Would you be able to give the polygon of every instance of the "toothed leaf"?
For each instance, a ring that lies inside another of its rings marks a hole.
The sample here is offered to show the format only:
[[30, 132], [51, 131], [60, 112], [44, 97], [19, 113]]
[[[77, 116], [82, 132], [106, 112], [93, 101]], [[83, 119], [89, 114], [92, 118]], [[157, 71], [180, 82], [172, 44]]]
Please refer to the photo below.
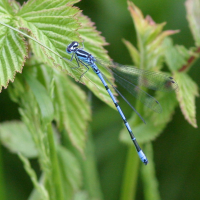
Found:
[[199, 94], [198, 91], [198, 87], [194, 81], [185, 73], [175, 73], [175, 77], [177, 81], [179, 84], [179, 91], [177, 92], [177, 96], [180, 106], [180, 107], [185, 118], [193, 127], [197, 128], [196, 117], [196, 113], [195, 98], [200, 95]]
[[62, 130], [63, 128], [68, 131], [67, 132], [72, 143], [82, 154], [85, 146], [86, 138], [86, 130], [88, 122], [90, 119], [90, 112], [89, 105], [87, 101], [85, 93], [67, 77], [60, 73], [56, 73], [54, 77], [55, 77], [55, 96], [54, 100], [55, 110], [56, 121], [58, 122], [59, 129]]
[[200, 17], [200, 11], [199, 13], [200, 7], [200, 1], [198, 0], [187, 0], [185, 4], [186, 5], [187, 15], [187, 19], [189, 23], [190, 27], [191, 30], [197, 47], [199, 47], [200, 45], [200, 19], [199, 21]]
[[[14, 81], [15, 75], [17, 72], [21, 72], [27, 55], [26, 44], [23, 37], [18, 33], [7, 27], [0, 25], [0, 92], [2, 89], [2, 87], [7, 88], [9, 81]], [[10, 5], [9, 6], [8, 1], [1, 1], [0, 6], [0, 18], [2, 22], [9, 24], [12, 26], [16, 26], [16, 22], [13, 19], [13, 12]]]

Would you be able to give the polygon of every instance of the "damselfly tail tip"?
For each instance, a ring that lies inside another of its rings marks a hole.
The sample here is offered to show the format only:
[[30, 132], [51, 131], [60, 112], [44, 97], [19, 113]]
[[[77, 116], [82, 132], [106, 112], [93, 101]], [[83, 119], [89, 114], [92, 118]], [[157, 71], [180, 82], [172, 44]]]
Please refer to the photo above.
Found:
[[142, 162], [146, 165], [148, 164], [148, 160], [142, 150], [141, 149], [138, 153], [139, 156]]
[[146, 166], [148, 164], [148, 160], [146, 159], [144, 159], [143, 162]]

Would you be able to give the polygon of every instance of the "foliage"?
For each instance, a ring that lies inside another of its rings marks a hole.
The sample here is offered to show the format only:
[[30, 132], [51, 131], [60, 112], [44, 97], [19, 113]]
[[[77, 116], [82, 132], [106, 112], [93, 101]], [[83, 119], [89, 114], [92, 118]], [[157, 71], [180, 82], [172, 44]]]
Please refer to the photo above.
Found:
[[[71, 58], [65, 51], [66, 45], [73, 41], [84, 42], [86, 50], [103, 60], [110, 60], [103, 46], [107, 44], [96, 30], [93, 23], [87, 17], [82, 14], [78, 8], [73, 6], [78, 0], [39, 0], [30, 0], [21, 6], [15, 1], [0, 0], [0, 52], [0, 80], [1, 88], [8, 89], [10, 99], [18, 104], [21, 120], [2, 122], [0, 129], [1, 143], [12, 152], [18, 154], [33, 184], [34, 188], [29, 197], [30, 200], [39, 199], [59, 199], [104, 199], [98, 178], [95, 159], [93, 155], [94, 150], [88, 124], [91, 119], [91, 112], [90, 103], [83, 89], [75, 81], [81, 82], [100, 99], [113, 108], [115, 108], [109, 96], [97, 76], [90, 70], [83, 78], [78, 80], [84, 69], [75, 69], [75, 61], [71, 62], [63, 58]], [[142, 166], [141, 175], [144, 187], [144, 199], [160, 199], [157, 179], [155, 173], [155, 165], [151, 141], [155, 140], [163, 131], [172, 118], [175, 109], [178, 103], [185, 118], [193, 127], [197, 127], [195, 105], [195, 97], [199, 95], [196, 83], [186, 74], [200, 55], [200, 25], [198, 20], [200, 7], [199, 0], [186, 0], [187, 16], [196, 46], [189, 49], [179, 45], [174, 46], [170, 35], [179, 32], [172, 30], [163, 31], [165, 23], [156, 24], [150, 16], [144, 17], [141, 10], [128, 0], [128, 7], [135, 26], [137, 38], [137, 47], [126, 40], [123, 40], [129, 52], [135, 66], [145, 70], [160, 71], [166, 63], [172, 75], [179, 84], [179, 89], [175, 93], [167, 93], [155, 92], [156, 99], [161, 103], [163, 111], [159, 116], [136, 102], [136, 108], [142, 116], [146, 117], [147, 125], [141, 123], [134, 112], [129, 121], [138, 140], [142, 145], [150, 161], [149, 167]], [[128, 145], [129, 150], [124, 171], [124, 178], [121, 188], [121, 199], [135, 199], [140, 164], [138, 158], [133, 162], [134, 149], [125, 128], [121, 131], [120, 139]], [[28, 158], [37, 158], [42, 172], [39, 178], [29, 162]], [[101, 70], [112, 83], [113, 81], [112, 74], [100, 66]]]

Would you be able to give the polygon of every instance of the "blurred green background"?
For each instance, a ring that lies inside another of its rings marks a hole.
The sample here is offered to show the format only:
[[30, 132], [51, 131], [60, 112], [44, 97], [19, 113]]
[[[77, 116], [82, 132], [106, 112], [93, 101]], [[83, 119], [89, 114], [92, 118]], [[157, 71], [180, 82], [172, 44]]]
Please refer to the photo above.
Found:
[[[200, 193], [200, 136], [199, 129], [194, 128], [186, 122], [181, 112], [179, 107], [177, 107], [172, 120], [161, 135], [153, 142], [155, 164], [161, 197], [164, 200], [191, 200], [199, 199]], [[101, 182], [101, 186], [106, 200], [118, 200], [127, 150], [125, 145], [119, 141], [119, 133], [123, 126], [121, 119], [118, 113], [97, 99], [92, 95], [92, 104], [93, 120], [90, 124], [94, 138], [96, 156], [98, 165], [99, 177]], [[136, 45], [136, 37], [133, 23], [127, 8], [127, 4], [126, 0], [83, 0], [74, 6], [76, 6], [83, 10], [83, 14], [87, 15], [96, 25], [98, 31], [101, 31], [106, 40], [110, 45], [105, 47], [113, 60], [122, 64], [132, 64], [131, 59], [127, 50], [122, 41], [122, 37]], [[166, 1], [160, 0], [133, 0], [134, 4], [140, 8], [144, 15], [150, 15], [156, 23], [167, 22], [165, 29], [180, 30], [180, 33], [172, 36], [174, 43], [188, 47], [194, 46], [194, 42], [186, 19], [185, 0], [170, 0]], [[7, 199], [27, 199], [32, 189], [32, 184], [25, 172], [22, 165], [17, 156], [10, 153], [1, 145], [3, 166], [5, 173]], [[19, 118], [17, 107], [14, 103], [10, 101], [6, 89], [0, 95], [0, 120], [5, 121]], [[200, 60], [198, 60], [188, 73], [199, 86], [200, 83], [199, 75], [200, 73]], [[128, 119], [131, 114], [132, 110], [121, 100], [121, 106]], [[143, 191], [141, 180], [139, 176], [139, 182], [137, 195], [137, 199], [143, 199], [142, 195]], [[200, 119], [200, 100], [196, 98], [197, 118], [197, 124]], [[36, 159], [31, 161], [37, 171], [39, 171]]]

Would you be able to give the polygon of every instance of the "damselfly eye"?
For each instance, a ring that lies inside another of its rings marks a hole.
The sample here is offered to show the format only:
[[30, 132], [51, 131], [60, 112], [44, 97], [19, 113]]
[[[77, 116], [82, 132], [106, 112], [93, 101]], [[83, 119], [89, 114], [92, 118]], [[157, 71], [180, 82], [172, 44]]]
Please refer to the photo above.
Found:
[[68, 46], [66, 50], [68, 54], [69, 53], [70, 54], [71, 53], [78, 47], [79, 43], [75, 41], [70, 44]]
[[70, 44], [72, 44], [74, 48], [78, 47], [79, 43], [75, 41]]

